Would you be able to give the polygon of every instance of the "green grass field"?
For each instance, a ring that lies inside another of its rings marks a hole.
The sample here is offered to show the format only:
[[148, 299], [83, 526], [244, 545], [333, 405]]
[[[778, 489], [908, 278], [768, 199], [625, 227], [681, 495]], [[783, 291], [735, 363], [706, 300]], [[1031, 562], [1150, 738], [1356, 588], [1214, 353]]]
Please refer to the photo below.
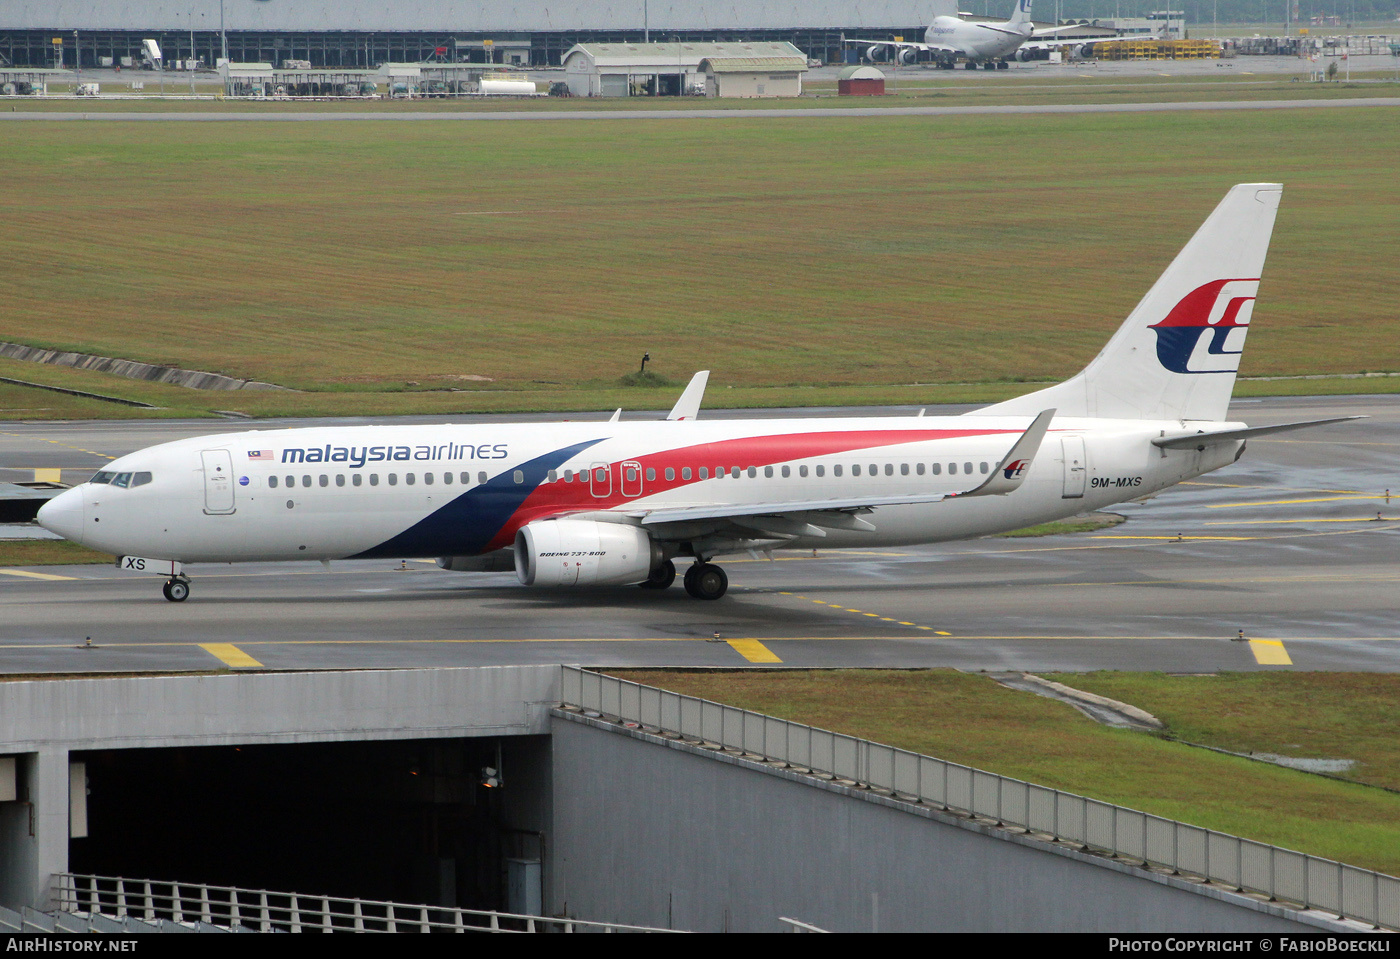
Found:
[[[1372, 109], [1088, 116], [663, 120], [462, 123], [154, 124], [99, 122], [17, 127], [0, 145], [8, 188], [0, 197], [13, 266], [0, 291], [0, 339], [210, 370], [287, 385], [305, 393], [207, 393], [6, 361], [0, 375], [144, 399], [177, 416], [228, 408], [255, 414], [669, 407], [673, 391], [618, 386], [648, 349], [658, 373], [681, 382], [693, 369], [712, 368], [710, 406], [991, 401], [1070, 374], [1087, 362], [1232, 182], [1281, 179], [1287, 186], [1243, 375], [1318, 374], [1400, 370], [1400, 293], [1386, 268], [1400, 240], [1400, 183], [1392, 169], [1400, 148], [1399, 111]], [[0, 399], [16, 415], [104, 415], [53, 394], [15, 387]], [[1358, 390], [1356, 381], [1287, 381], [1260, 392]]]
[[0, 566], [34, 566], [90, 564], [109, 564], [114, 562], [114, 557], [65, 540], [0, 540]]
[[1400, 775], [1400, 677], [1384, 674], [1277, 673], [1255, 676], [1181, 677], [1135, 674], [1097, 674], [1054, 677], [1068, 684], [1122, 698], [1156, 713], [1183, 739], [1235, 749], [1247, 741], [1262, 752], [1364, 760], [1355, 782], [1345, 782], [1197, 748], [1155, 736], [1100, 726], [1062, 703], [1005, 688], [985, 677], [944, 670], [777, 672], [613, 671], [617, 676], [870, 739], [1218, 830], [1400, 875], [1400, 794], [1387, 789]]

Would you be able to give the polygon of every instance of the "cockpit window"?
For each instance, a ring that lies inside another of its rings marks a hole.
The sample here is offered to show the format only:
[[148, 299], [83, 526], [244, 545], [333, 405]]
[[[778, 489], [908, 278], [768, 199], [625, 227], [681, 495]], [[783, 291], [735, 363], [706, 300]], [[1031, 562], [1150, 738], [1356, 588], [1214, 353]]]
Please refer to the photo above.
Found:
[[147, 471], [133, 472], [100, 471], [93, 476], [90, 482], [96, 484], [107, 484], [119, 488], [132, 488], [142, 486], [152, 482], [153, 474]]

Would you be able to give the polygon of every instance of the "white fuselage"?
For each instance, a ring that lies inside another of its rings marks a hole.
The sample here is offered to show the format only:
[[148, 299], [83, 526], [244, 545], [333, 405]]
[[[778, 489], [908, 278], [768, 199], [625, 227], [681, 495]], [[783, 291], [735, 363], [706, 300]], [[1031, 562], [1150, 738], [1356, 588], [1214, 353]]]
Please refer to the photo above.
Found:
[[925, 41], [929, 46], [943, 47], [961, 51], [969, 60], [978, 61], [1000, 59], [1013, 53], [1032, 36], [1033, 29], [1030, 23], [1002, 23], [968, 22], [955, 17], [938, 16], [926, 30]]
[[[1027, 416], [979, 416], [561, 424], [328, 427], [224, 434], [171, 442], [121, 457], [99, 474], [118, 481], [90, 482], [65, 492], [45, 506], [40, 522], [68, 538], [106, 552], [188, 563], [348, 558], [477, 555], [512, 546], [517, 529], [533, 521], [571, 516], [637, 525], [652, 511], [683, 507], [783, 503], [963, 492], [979, 486], [1027, 427]], [[957, 539], [1014, 529], [1136, 498], [1234, 461], [1240, 443], [1216, 444], [1203, 451], [1158, 449], [1149, 440], [1192, 432], [1180, 422], [1056, 418], [1020, 488], [1009, 494], [953, 498], [929, 504], [878, 506], [861, 514], [874, 529], [828, 529], [824, 537], [798, 536], [779, 548], [895, 546]], [[673, 555], [688, 555], [685, 525], [670, 528]]]

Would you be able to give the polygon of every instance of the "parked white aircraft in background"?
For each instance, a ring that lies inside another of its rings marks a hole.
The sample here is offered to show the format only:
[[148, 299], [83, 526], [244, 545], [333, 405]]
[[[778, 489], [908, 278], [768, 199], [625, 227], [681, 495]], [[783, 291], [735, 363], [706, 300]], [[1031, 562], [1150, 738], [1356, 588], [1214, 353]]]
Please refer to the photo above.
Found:
[[1241, 455], [1247, 437], [1337, 420], [1255, 428], [1224, 421], [1281, 193], [1277, 183], [1234, 186], [1089, 367], [1065, 383], [960, 416], [696, 421], [705, 374], [698, 374], [666, 422], [330, 427], [245, 432], [181, 440], [132, 453], [43, 506], [37, 518], [46, 529], [119, 557], [118, 566], [167, 576], [164, 595], [175, 602], [188, 597], [187, 563], [432, 556], [453, 571], [515, 569], [522, 584], [540, 586], [671, 585], [677, 558], [692, 558], [684, 586], [696, 598], [718, 599], [728, 587], [716, 556], [748, 551], [906, 545], [964, 538], [1023, 527], [1133, 499], [1229, 464]]
[[975, 69], [980, 62], [987, 69], [1007, 68], [1005, 58], [1013, 55], [1027, 41], [1051, 36], [1064, 30], [1077, 29], [1075, 25], [1036, 29], [1031, 22], [1032, 0], [1016, 0], [1016, 7], [1010, 19], [1002, 23], [963, 20], [960, 16], [937, 15], [926, 30], [924, 43], [880, 40], [844, 40], [847, 44], [866, 46], [866, 59], [877, 60], [885, 56], [898, 57], [904, 63], [912, 63], [920, 52], [932, 52], [939, 67], [952, 69], [959, 57], [966, 58], [965, 69]]

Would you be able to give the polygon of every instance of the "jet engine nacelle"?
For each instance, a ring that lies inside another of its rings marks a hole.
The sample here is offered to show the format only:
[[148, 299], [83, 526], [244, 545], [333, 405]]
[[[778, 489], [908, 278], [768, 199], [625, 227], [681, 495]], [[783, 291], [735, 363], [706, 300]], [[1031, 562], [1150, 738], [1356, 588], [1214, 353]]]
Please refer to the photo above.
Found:
[[874, 62], [882, 60], [885, 52], [883, 46], [877, 45], [872, 45], [867, 49], [866, 54], [867, 60]]
[[917, 51], [911, 48], [903, 49], [899, 54], [899, 61], [904, 64], [911, 64], [915, 62], [917, 58]]
[[436, 561], [439, 567], [451, 571], [478, 572], [502, 572], [515, 570], [513, 550], [506, 548], [478, 555], [438, 557]]
[[663, 560], [661, 552], [644, 530], [634, 526], [585, 520], [538, 520], [517, 531], [515, 542], [515, 567], [520, 583], [529, 586], [585, 586], [638, 584], [647, 579], [653, 567]]

